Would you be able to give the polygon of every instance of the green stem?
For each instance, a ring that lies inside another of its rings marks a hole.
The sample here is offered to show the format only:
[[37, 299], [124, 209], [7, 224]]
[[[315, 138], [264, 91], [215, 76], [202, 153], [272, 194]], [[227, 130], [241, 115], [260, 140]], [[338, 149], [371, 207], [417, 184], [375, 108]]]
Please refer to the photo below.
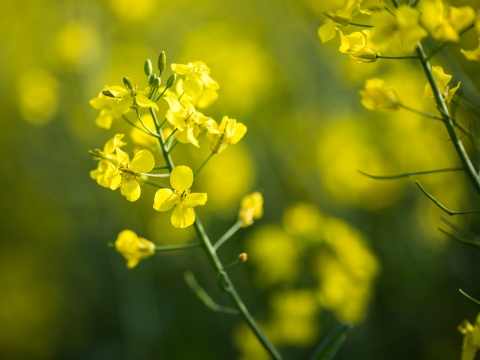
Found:
[[235, 260], [229, 264], [225, 266], [223, 270], [225, 271], [236, 265], [240, 262], [239, 259], [237, 259]]
[[122, 117], [127, 123], [141, 131], [147, 134], [158, 138], [159, 137], [155, 134], [147, 131], [141, 127], [137, 125], [131, 121], [123, 114], [122, 113]]
[[214, 249], [217, 250], [221, 246], [232, 236], [240, 229], [243, 224], [243, 221], [239, 220], [213, 245]]
[[461, 238], [450, 233], [446, 231], [439, 227], [438, 226], [438, 230], [452, 238], [454, 240], [463, 244], [471, 246], [477, 249], [480, 249], [480, 242], [470, 240], [470, 239]]
[[375, 27], [373, 25], [369, 25], [356, 23], [350, 22], [349, 25], [361, 27], [367, 28], [371, 28]]
[[418, 181], [414, 182], [424, 194], [426, 196], [433, 202], [442, 210], [451, 216], [456, 215], [468, 214], [475, 213], [480, 213], [479, 209], [470, 210], [458, 211], [454, 211], [450, 210], [447, 208], [437, 200], [422, 187]]
[[157, 170], [168, 169], [168, 167], [166, 166], [156, 166], [152, 169]]
[[426, 171], [412, 172], [408, 172], [400, 174], [388, 175], [380, 176], [376, 175], [372, 175], [362, 171], [363, 170], [358, 170], [359, 173], [366, 176], [374, 179], [387, 180], [394, 179], [405, 178], [417, 175], [422, 175], [427, 174], [438, 173], [451, 172], [458, 171], [462, 171], [465, 169], [462, 167], [458, 167], [456, 168], [449, 168], [430, 170]]
[[437, 84], [433, 75], [432, 68], [429, 61], [426, 56], [420, 43], [419, 44], [416, 50], [423, 68], [433, 92], [436, 103], [439, 111], [442, 116], [442, 120], [451, 139], [458, 156], [472, 184], [479, 195], [480, 195], [480, 182], [475, 169], [472, 164], [462, 144], [455, 131], [455, 126], [450, 116], [445, 102], [443, 98], [442, 93]]
[[417, 110], [406, 106], [402, 104], [400, 106], [404, 109], [415, 113], [423, 116], [429, 118], [437, 120], [443, 121], [443, 118], [436, 116], [432, 114]]
[[155, 246], [155, 251], [171, 251], [180, 250], [198, 247], [200, 247], [203, 245], [200, 243], [191, 243], [189, 244], [173, 245], [169, 245]]
[[175, 166], [174, 167], [173, 161], [170, 155], [166, 150], [165, 146], [165, 142], [161, 128], [166, 121], [166, 118], [160, 125], [159, 123], [154, 108], [149, 108], [150, 112], [154, 121], [155, 126], [158, 134], [158, 140], [162, 151], [162, 155], [165, 159], [166, 165], [170, 173], [171, 173]]
[[148, 177], [154, 177], [161, 178], [170, 177], [170, 174], [169, 173], [165, 174], [156, 174], [146, 173], [142, 173], [140, 174]]
[[377, 58], [386, 59], [418, 59], [418, 56], [385, 56], [377, 55]]
[[392, 2], [395, 8], [398, 8], [399, 6], [398, 0], [392, 0]]
[[237, 292], [227, 273], [223, 271], [223, 266], [216, 253], [215, 249], [211, 243], [198, 217], [196, 217], [194, 224], [195, 229], [207, 253], [209, 259], [212, 265], [221, 278], [223, 284], [223, 288], [237, 308], [248, 325], [265, 348], [274, 359], [281, 360], [282, 358], [276, 349], [265, 336], [258, 326], [243, 302]]
[[165, 141], [165, 143], [167, 146], [168, 148], [168, 143], [169, 141], [178, 129], [174, 129], [170, 134]]
[[149, 129], [148, 128], [144, 123], [137, 109], [136, 112], [137, 117], [140, 122], [144, 128], [147, 133], [153, 136], [158, 138], [159, 135], [154, 133]]
[[211, 159], [215, 153], [213, 151], [209, 156], [196, 171], [194, 174], [194, 178], [196, 177], [208, 162]]
[[480, 306], [480, 302], [467, 294], [463, 291], [464, 290], [459, 289], [459, 292], [463, 295], [470, 300], [475, 303], [475, 304]]
[[169, 153], [180, 143], [178, 140], [168, 149], [167, 153]]
[[162, 99], [162, 97], [167, 90], [169, 88], [166, 87], [155, 101], [156, 103], [161, 97]]

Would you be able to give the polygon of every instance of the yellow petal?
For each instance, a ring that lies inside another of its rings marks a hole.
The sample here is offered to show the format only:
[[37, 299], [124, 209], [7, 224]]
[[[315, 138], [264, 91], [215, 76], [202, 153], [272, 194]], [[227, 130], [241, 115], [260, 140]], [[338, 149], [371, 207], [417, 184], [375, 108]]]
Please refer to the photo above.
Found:
[[461, 82], [459, 82], [457, 86], [449, 90], [447, 95], [446, 100], [449, 103], [450, 102], [454, 94], [458, 89], [460, 86]]
[[207, 194], [205, 193], [192, 193], [186, 195], [183, 201], [183, 205], [186, 207], [192, 207], [192, 208], [196, 206], [205, 205], [205, 204], [207, 200]]
[[159, 189], [156, 193], [154, 199], [154, 203], [153, 208], [158, 211], [165, 211], [169, 210], [175, 205], [180, 202], [180, 200], [179, 196], [174, 193], [171, 189], [165, 189]]
[[136, 97], [135, 95], [136, 104], [141, 107], [146, 108], [152, 108], [156, 110], [157, 111], [159, 110], [158, 105], [154, 102], [148, 99], [148, 97], [141, 93], [137, 93]]
[[119, 118], [124, 113], [130, 109], [134, 102], [132, 97], [127, 95], [123, 97], [118, 105], [112, 108], [112, 113], [115, 118]]
[[176, 206], [173, 212], [171, 217], [171, 221], [173, 226], [179, 228], [184, 228], [189, 226], [192, 225], [195, 220], [195, 213], [193, 209], [191, 208], [186, 208], [180, 205]]
[[193, 172], [189, 167], [185, 166], [178, 166], [173, 169], [171, 174], [170, 181], [173, 188], [182, 192], [186, 190], [190, 189], [193, 183]]
[[203, 89], [203, 84], [197, 81], [188, 79], [183, 82], [183, 89], [185, 92], [187, 94], [194, 97], [198, 96], [202, 93]]
[[231, 137], [230, 142], [231, 144], [235, 144], [243, 138], [247, 131], [247, 127], [242, 123], [236, 123], [234, 135]]
[[139, 184], [136, 180], [123, 178], [122, 180], [121, 187], [121, 194], [126, 197], [128, 201], [134, 202], [135, 201], [139, 198], [141, 193], [141, 189]]
[[151, 171], [155, 165], [155, 161], [153, 156], [151, 152], [147, 150], [141, 150], [133, 158], [129, 167], [130, 170], [140, 173], [145, 173]]
[[335, 28], [335, 24], [332, 20], [328, 19], [325, 22], [325, 24], [321, 26], [318, 30], [318, 35], [320, 38], [323, 44], [333, 39], [335, 36], [336, 29]]
[[122, 165], [126, 165], [130, 164], [130, 160], [128, 154], [124, 152], [124, 151], [117, 147], [115, 150], [115, 151], [117, 155], [118, 163]]

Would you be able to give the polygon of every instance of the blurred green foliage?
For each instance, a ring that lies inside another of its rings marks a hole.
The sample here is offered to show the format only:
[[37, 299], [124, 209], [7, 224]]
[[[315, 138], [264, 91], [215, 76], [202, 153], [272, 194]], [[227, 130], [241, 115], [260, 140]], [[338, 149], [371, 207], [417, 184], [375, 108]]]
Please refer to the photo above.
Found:
[[[115, 133], [131, 134], [127, 124], [116, 119], [110, 133], [95, 126], [96, 111], [88, 104], [105, 85], [119, 85], [125, 75], [144, 85], [143, 64], [146, 57], [155, 60], [163, 49], [169, 62], [205, 61], [220, 84], [219, 99], [205, 113], [219, 121], [226, 114], [248, 125], [246, 138], [211, 161], [194, 187], [208, 193], [208, 204], [197, 211], [213, 239], [219, 238], [234, 222], [242, 195], [260, 189], [265, 197], [265, 216], [251, 228], [241, 231], [221, 249], [222, 259], [233, 259], [247, 249], [252, 260], [229, 271], [252, 312], [289, 359], [306, 358], [327, 333], [343, 320], [357, 323], [336, 359], [425, 359], [458, 358], [462, 339], [455, 326], [465, 318], [473, 318], [477, 309], [457, 292], [458, 287], [477, 298], [478, 254], [450, 241], [436, 230], [444, 214], [419, 192], [411, 180], [380, 182], [359, 175], [357, 168], [377, 175], [455, 166], [458, 162], [441, 124], [403, 111], [392, 113], [367, 112], [360, 104], [358, 92], [367, 78], [381, 74], [390, 87], [394, 87], [404, 102], [420, 110], [432, 111], [433, 101], [422, 97], [426, 81], [415, 61], [359, 64], [338, 52], [333, 42], [322, 46], [316, 33], [324, 11], [341, 7], [341, 1], [256, 1], [182, 0], [171, 2], [151, 0], [26, 0], [21, 3], [1, 2], [0, 110], [3, 118], [0, 142], [2, 153], [2, 249], [0, 253], [0, 357], [7, 359], [261, 359], [265, 356], [238, 318], [210, 312], [195, 298], [183, 281], [184, 270], [193, 270], [202, 286], [221, 304], [229, 303], [215, 285], [213, 273], [200, 249], [158, 254], [129, 271], [123, 258], [105, 245], [127, 228], [158, 244], [175, 244], [193, 240], [193, 229], [173, 229], [168, 215], [152, 210], [153, 189], [144, 187], [140, 200], [130, 204], [118, 193], [99, 187], [88, 175], [95, 165], [86, 150], [99, 148]], [[464, 177], [456, 173], [424, 176], [421, 183], [450, 209], [469, 209], [479, 205]], [[478, 63], [467, 63], [458, 52], [459, 45], [449, 46], [437, 60], [461, 82], [464, 95], [478, 105]], [[200, 143], [200, 151], [187, 144], [174, 151], [180, 163], [195, 167], [209, 154], [207, 142]], [[474, 232], [480, 229], [471, 215], [450, 220]], [[474, 48], [477, 38], [469, 33], [461, 43], [464, 48]], [[473, 113], [460, 109], [457, 114], [466, 124], [473, 120]]]

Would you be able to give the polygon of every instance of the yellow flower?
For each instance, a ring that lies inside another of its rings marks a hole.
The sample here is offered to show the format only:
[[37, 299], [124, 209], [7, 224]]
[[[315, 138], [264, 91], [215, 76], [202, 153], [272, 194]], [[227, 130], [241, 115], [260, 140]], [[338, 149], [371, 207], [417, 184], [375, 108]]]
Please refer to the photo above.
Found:
[[369, 30], [365, 30], [361, 32], [355, 32], [349, 35], [344, 35], [340, 30], [341, 41], [340, 52], [350, 55], [354, 59], [359, 62], [363, 62], [368, 63], [377, 61], [377, 56], [381, 54], [367, 45], [367, 39], [369, 35]]
[[477, 317], [474, 327], [473, 327], [467, 319], [459, 325], [458, 329], [464, 336], [462, 347], [462, 353], [461, 360], [474, 360], [476, 352], [480, 347], [480, 313]]
[[155, 164], [154, 158], [151, 152], [147, 150], [142, 150], [137, 153], [131, 161], [128, 155], [119, 148], [117, 148], [116, 151], [118, 159], [118, 168], [119, 172], [112, 180], [110, 187], [115, 189], [121, 186], [121, 194], [126, 197], [128, 201], [134, 202], [140, 197], [141, 193], [140, 183], [136, 180], [140, 178], [142, 173], [146, 173], [152, 170]]
[[202, 92], [204, 88], [215, 90], [219, 89], [219, 84], [214, 80], [210, 76], [210, 69], [206, 65], [206, 64], [200, 61], [194, 61], [196, 62], [191, 62], [186, 65], [180, 64], [171, 64], [172, 71], [178, 74], [185, 75], [185, 80], [183, 83], [183, 89], [188, 95], [193, 96], [199, 96]]
[[378, 109], [383, 110], [398, 110], [401, 105], [401, 102], [396, 93], [393, 89], [387, 89], [385, 85], [384, 81], [378, 78], [373, 78], [366, 81], [365, 85], [365, 89], [360, 91], [362, 105], [370, 110]]
[[242, 227], [246, 227], [252, 225], [254, 221], [262, 217], [263, 213], [263, 198], [262, 194], [258, 192], [254, 192], [254, 193], [244, 196], [241, 202], [241, 207], [238, 214], [238, 220], [243, 222]]
[[[442, 97], [448, 102], [450, 101], [456, 91], [460, 86], [460, 81], [457, 86], [451, 89], [450, 90], [448, 84], [452, 77], [452, 75], [445, 74], [442, 67], [438, 66], [433, 66], [432, 69], [433, 75], [436, 83], [442, 93]], [[432, 89], [428, 82], [425, 87], [424, 97], [434, 97]]]
[[207, 138], [211, 143], [211, 150], [215, 153], [219, 153], [223, 151], [230, 144], [236, 144], [244, 136], [247, 131], [247, 127], [242, 123], [238, 122], [234, 119], [230, 119], [226, 116], [224, 116], [220, 125], [213, 124], [213, 129], [218, 130], [218, 134], [211, 131], [207, 134]]
[[325, 24], [321, 26], [318, 30], [318, 34], [322, 42], [325, 43], [330, 40], [334, 38], [337, 29], [337, 25], [341, 25], [345, 27], [348, 27], [352, 18], [356, 13], [358, 6], [359, 0], [347, 0], [344, 7], [336, 11], [335, 13], [331, 12], [324, 13], [329, 17], [325, 20]]
[[195, 220], [195, 214], [193, 207], [206, 204], [207, 198], [207, 193], [191, 193], [190, 188], [193, 183], [193, 174], [191, 169], [186, 166], [178, 166], [173, 169], [170, 178], [170, 182], [174, 190], [168, 189], [161, 189], [156, 192], [153, 206], [156, 211], [167, 211], [174, 208], [171, 218], [172, 225], [179, 228], [184, 228], [190, 226]]
[[371, 15], [375, 12], [384, 9], [384, 3], [380, 0], [360, 0], [359, 3], [358, 7], [360, 12], [367, 15]]
[[191, 143], [199, 148], [198, 142], [196, 138], [202, 129], [206, 129], [215, 134], [219, 134], [218, 126], [212, 118], [208, 117], [197, 111], [193, 105], [188, 101], [182, 100], [178, 100], [172, 95], [168, 95], [164, 98], [168, 103], [170, 108], [167, 110], [166, 117], [171, 124], [177, 129], [177, 133], [175, 135], [178, 140], [183, 143]]
[[406, 5], [402, 5], [397, 9], [396, 16], [393, 16], [386, 11], [381, 11], [374, 14], [372, 20], [376, 27], [372, 31], [372, 41], [377, 47], [388, 48], [394, 41], [398, 41], [403, 49], [407, 51], [413, 51], [417, 46], [419, 41], [423, 38], [427, 36], [427, 32], [418, 24], [420, 13], [419, 11]]
[[479, 39], [479, 43], [477, 47], [473, 50], [466, 50], [462, 49], [460, 50], [463, 55], [468, 59], [466, 60], [475, 61], [480, 61], [480, 37]]
[[448, 16], [446, 16], [442, 0], [429, 0], [420, 2], [420, 11], [422, 12], [422, 16], [421, 20], [426, 29], [431, 33], [434, 38], [445, 41], [458, 42], [460, 38], [459, 33], [471, 24], [472, 24], [476, 16], [474, 11], [470, 6], [466, 6], [459, 8], [453, 7], [449, 7]]
[[116, 134], [113, 138], [109, 139], [105, 145], [103, 151], [97, 149], [96, 152], [99, 154], [100, 160], [96, 170], [92, 170], [90, 173], [90, 177], [95, 180], [100, 185], [107, 188], [116, 189], [117, 185], [112, 186], [113, 181], [116, 176], [119, 175], [119, 170], [117, 169], [118, 159], [114, 154], [119, 147], [126, 145], [127, 144], [121, 140], [125, 136], [122, 134]]
[[115, 242], [115, 247], [118, 252], [127, 260], [127, 267], [130, 269], [134, 268], [140, 261], [140, 260], [145, 259], [151, 256], [155, 253], [155, 245], [150, 241], [143, 238], [139, 238], [136, 233], [130, 230], [125, 230], [120, 232]]
[[149, 100], [147, 96], [149, 88], [142, 92], [138, 90], [138, 86], [136, 85], [131, 88], [125, 88], [120, 86], [116, 86], [108, 87], [101, 92], [105, 95], [120, 100], [112, 109], [111, 111], [114, 118], [119, 118], [123, 114], [129, 110], [133, 106], [137, 106], [145, 108], [152, 108], [157, 111], [159, 110], [157, 104], [150, 100]]
[[112, 108], [118, 105], [116, 100], [114, 98], [105, 96], [101, 91], [97, 98], [90, 100], [91, 106], [97, 110], [100, 110], [100, 114], [97, 117], [95, 121], [97, 126], [106, 130], [110, 129], [112, 124], [113, 120]]

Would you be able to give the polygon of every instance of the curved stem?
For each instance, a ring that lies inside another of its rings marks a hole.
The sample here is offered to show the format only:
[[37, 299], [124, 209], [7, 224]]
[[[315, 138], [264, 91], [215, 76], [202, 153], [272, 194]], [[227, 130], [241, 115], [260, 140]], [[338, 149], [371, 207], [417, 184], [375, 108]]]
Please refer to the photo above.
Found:
[[451, 139], [454, 147], [467, 175], [478, 194], [480, 195], [480, 182], [475, 169], [472, 164], [469, 157], [455, 131], [455, 126], [449, 114], [448, 109], [442, 95], [441, 91], [438, 86], [433, 75], [432, 68], [420, 43], [419, 44], [416, 50], [423, 68], [433, 92], [438, 109], [442, 117], [442, 120]]
[[194, 174], [194, 178], [196, 177], [208, 162], [213, 156], [215, 153], [216, 152], [212, 152], [209, 156], [196, 171]]
[[410, 111], [423, 116], [429, 118], [437, 120], [443, 121], [443, 118], [436, 116], [432, 114], [417, 110], [406, 106], [402, 104], [399, 106], [406, 110]]
[[274, 359], [281, 360], [282, 358], [278, 351], [276, 349], [269, 341], [258, 326], [250, 313], [238, 294], [227, 273], [222, 269], [224, 268], [216, 253], [215, 249], [209, 239], [198, 217], [196, 217], [194, 224], [195, 229], [207, 253], [209, 259], [216, 272], [222, 277], [223, 285], [223, 289], [229, 296], [250, 328], [255, 334], [264, 347]]
[[172, 245], [167, 245], [155, 246], [155, 251], [171, 251], [187, 249], [192, 248], [200, 247], [203, 245], [200, 243], [188, 243], [190, 244]]
[[385, 56], [377, 55], [377, 58], [384, 59], [418, 59], [418, 56]]
[[232, 236], [240, 229], [243, 224], [243, 221], [239, 220], [215, 243], [213, 247], [216, 250], [226, 242]]

